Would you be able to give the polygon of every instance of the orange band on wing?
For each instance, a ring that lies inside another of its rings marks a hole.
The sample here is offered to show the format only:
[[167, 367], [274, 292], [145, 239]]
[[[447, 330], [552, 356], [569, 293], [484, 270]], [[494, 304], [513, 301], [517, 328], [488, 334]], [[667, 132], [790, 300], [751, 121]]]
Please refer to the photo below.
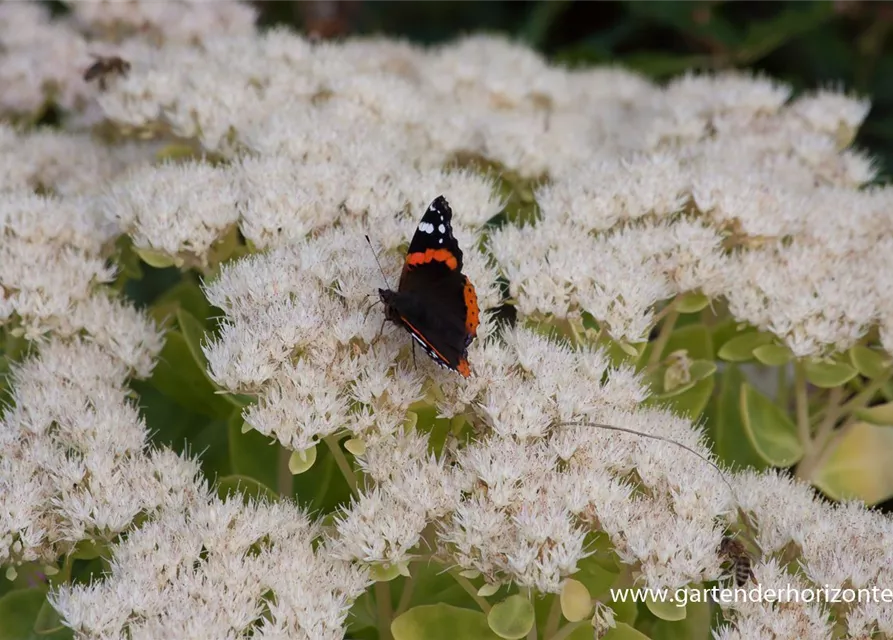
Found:
[[406, 265], [419, 265], [428, 263], [434, 261], [443, 263], [451, 270], [456, 270], [458, 267], [458, 262], [455, 256], [447, 249], [428, 249], [423, 252], [419, 252], [409, 253], [406, 257]]
[[471, 372], [470, 367], [468, 362], [466, 358], [461, 358], [455, 370], [464, 377], [470, 377]]
[[476, 293], [474, 286], [466, 276], [464, 291], [464, 299], [466, 306], [466, 332], [472, 337], [476, 337], [476, 330], [479, 324], [479, 310]]

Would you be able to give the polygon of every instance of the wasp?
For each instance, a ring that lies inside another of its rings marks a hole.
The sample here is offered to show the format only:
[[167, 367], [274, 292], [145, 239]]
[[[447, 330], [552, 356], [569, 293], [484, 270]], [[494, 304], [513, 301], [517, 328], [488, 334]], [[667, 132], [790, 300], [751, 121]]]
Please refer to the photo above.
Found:
[[115, 75], [124, 76], [129, 72], [131, 65], [129, 62], [117, 56], [101, 56], [92, 54], [95, 61], [83, 74], [83, 78], [85, 82], [90, 82], [94, 80], [98, 80], [99, 87], [102, 91], [106, 89], [106, 82], [108, 78]]

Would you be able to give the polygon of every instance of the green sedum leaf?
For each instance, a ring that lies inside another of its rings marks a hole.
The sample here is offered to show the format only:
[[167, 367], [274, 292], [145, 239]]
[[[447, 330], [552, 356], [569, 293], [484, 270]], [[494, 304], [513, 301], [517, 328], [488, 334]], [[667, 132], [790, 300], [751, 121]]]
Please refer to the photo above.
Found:
[[657, 620], [649, 629], [649, 635], [652, 640], [708, 640], [712, 638], [711, 631], [711, 607], [709, 602], [702, 602], [688, 601], [686, 608], [686, 616], [684, 620], [676, 621]]
[[893, 426], [893, 401], [887, 403], [878, 405], [857, 410], [854, 415], [866, 422], [878, 426]]
[[713, 449], [723, 462], [731, 466], [750, 467], [761, 469], [767, 466], [766, 461], [757, 453], [744, 425], [740, 405], [741, 388], [745, 380], [739, 368], [735, 365], [727, 365], [720, 379], [720, 389], [707, 413], [707, 428], [713, 440]]
[[212, 314], [211, 307], [201, 290], [200, 285], [185, 275], [182, 280], [156, 298], [151, 305], [149, 311], [153, 318], [160, 324], [168, 320], [175, 319], [178, 310], [183, 309], [202, 322]]
[[670, 336], [663, 353], [672, 353], [676, 351], [685, 350], [690, 358], [696, 361], [700, 360], [715, 361], [715, 356], [711, 332], [704, 324], [692, 324], [675, 328]]
[[669, 621], [678, 621], [686, 618], [686, 606], [680, 603], [665, 601], [659, 601], [652, 598], [647, 598], [645, 603], [649, 611], [659, 619]]
[[233, 410], [232, 405], [216, 393], [216, 389], [207, 378], [205, 372], [196, 364], [187, 340], [179, 330], [167, 331], [165, 344], [149, 383], [164, 395], [174, 400], [183, 407], [216, 418], [228, 419]]
[[618, 622], [614, 628], [607, 631], [603, 637], [602, 635], [602, 640], [650, 640], [649, 637], [640, 632], [628, 624], [620, 622]]
[[64, 629], [62, 620], [59, 614], [52, 606], [48, 600], [45, 599], [36, 617], [33, 628], [35, 633], [44, 637]]
[[258, 499], [263, 498], [273, 500], [278, 498], [276, 492], [252, 478], [246, 476], [236, 475], [229, 475], [220, 479], [217, 486], [217, 491], [219, 498], [224, 499], [228, 495], [234, 493], [241, 494], [244, 500], [253, 498]]
[[228, 423], [229, 455], [232, 471], [236, 474], [253, 478], [265, 486], [274, 487], [278, 485], [277, 469], [280, 446], [268, 437], [254, 430], [243, 431], [241, 427], [245, 424], [239, 412], [234, 412]]
[[871, 379], [877, 378], [884, 374], [890, 366], [890, 358], [878, 351], [861, 345], [856, 345], [849, 350], [849, 360], [853, 367], [862, 375]]
[[498, 640], [499, 636], [490, 630], [486, 616], [481, 612], [444, 604], [416, 606], [398, 617], [391, 623], [391, 630], [394, 640]]
[[158, 269], [174, 266], [179, 266], [179, 260], [175, 257], [159, 251], [146, 248], [136, 248], [135, 252], [144, 262], [153, 267]]
[[718, 352], [718, 356], [723, 359], [732, 362], [743, 362], [752, 360], [754, 357], [754, 350], [759, 347], [769, 343], [772, 339], [771, 335], [751, 330], [730, 339], [722, 345]]
[[487, 621], [491, 630], [500, 637], [509, 640], [519, 640], [527, 636], [535, 622], [535, 614], [533, 605], [528, 599], [520, 595], [516, 594], [493, 606], [487, 616]]
[[817, 360], [808, 360], [805, 364], [805, 371], [807, 380], [812, 384], [821, 388], [832, 388], [840, 386], [846, 383], [857, 375], [857, 371], [854, 367], [842, 362], [825, 362]]
[[681, 313], [698, 313], [709, 305], [710, 299], [704, 294], [696, 292], [689, 292], [676, 299], [675, 304], [675, 308]]
[[19, 589], [8, 592], [0, 600], [0, 640], [59, 640], [72, 638], [73, 634], [70, 629], [61, 629], [44, 635], [38, 634], [35, 630], [35, 624], [43, 606], [47, 601], [45, 589], [38, 588]]
[[592, 597], [584, 584], [574, 579], [565, 579], [560, 595], [560, 605], [563, 616], [569, 621], [574, 622], [580, 621], [590, 616], [593, 609], [592, 601]]
[[317, 448], [315, 446], [302, 451], [293, 451], [289, 459], [288, 468], [293, 475], [299, 475], [309, 470], [315, 463], [317, 456]]
[[793, 354], [787, 347], [773, 343], [764, 345], [754, 348], [753, 353], [754, 357], [761, 363], [770, 366], [781, 366], [787, 364], [793, 358]]
[[746, 383], [741, 385], [740, 398], [740, 409], [746, 431], [755, 449], [762, 458], [771, 465], [779, 467], [788, 467], [799, 461], [803, 455], [803, 448], [797, 433], [797, 427], [787, 414], [770, 400]]
[[868, 505], [874, 505], [893, 497], [893, 467], [890, 463], [893, 458], [893, 429], [872, 425], [861, 421], [847, 431], [837, 442], [831, 445], [833, 448], [822, 466], [815, 471], [811, 481], [829, 496], [838, 501], [852, 499], [862, 500]]
[[714, 378], [712, 376], [686, 387], [681, 393], [666, 394], [649, 399], [649, 404], [660, 404], [669, 408], [681, 415], [685, 415], [694, 420], [698, 418], [704, 411], [711, 397], [715, 384]]
[[391, 565], [376, 564], [371, 566], [370, 567], [370, 576], [373, 581], [378, 582], [390, 582], [402, 574], [404, 570], [400, 565], [395, 564]]

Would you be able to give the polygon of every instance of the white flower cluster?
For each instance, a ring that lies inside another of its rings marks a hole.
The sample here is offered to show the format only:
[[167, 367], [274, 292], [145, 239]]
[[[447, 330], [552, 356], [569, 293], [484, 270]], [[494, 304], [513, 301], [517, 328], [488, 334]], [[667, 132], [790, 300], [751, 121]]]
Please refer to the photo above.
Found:
[[[893, 582], [893, 519], [879, 512], [867, 510], [860, 504], [848, 503], [832, 505], [818, 498], [810, 486], [772, 472], [762, 474], [748, 473], [737, 476], [736, 490], [741, 508], [752, 514], [758, 529], [757, 542], [763, 553], [762, 563], [755, 565], [756, 579], [763, 588], [793, 589], [884, 589]], [[831, 623], [828, 617], [828, 607], [839, 608], [841, 604], [824, 604], [817, 601], [783, 604], [764, 602], [740, 601], [734, 604], [734, 625], [728, 627], [718, 636], [724, 640], [758, 638], [774, 634], [781, 637], [824, 638], [831, 636]], [[864, 599], [850, 606], [845, 616], [847, 637], [860, 639], [878, 632], [893, 636], [893, 607], [879, 599]], [[798, 556], [799, 571], [792, 572], [783, 559], [792, 552]]]
[[[893, 240], [888, 217], [891, 189], [859, 190], [876, 175], [871, 160], [848, 147], [868, 108], [868, 103], [826, 90], [791, 100], [788, 86], [744, 75], [686, 76], [662, 88], [621, 70], [570, 71], [550, 66], [530, 51], [493, 38], [473, 37], [431, 51], [377, 40], [315, 46], [282, 31], [258, 36], [210, 40], [202, 52], [184, 46], [164, 48], [150, 66], [137, 70], [100, 98], [107, 116], [122, 126], [198, 139], [207, 151], [241, 158], [235, 167], [248, 191], [240, 201], [243, 232], [259, 247], [294, 241], [331, 221], [337, 208], [400, 211], [407, 201], [399, 184], [419, 186], [415, 173], [457, 158], [479, 157], [525, 176], [548, 176], [549, 181], [535, 193], [542, 220], [528, 227], [507, 226], [495, 232], [488, 244], [524, 315], [578, 318], [584, 310], [605, 324], [615, 338], [643, 341], [653, 325], [655, 306], [691, 290], [726, 299], [735, 317], [774, 333], [800, 357], [848, 347], [876, 324], [889, 345], [893, 310], [884, 296]], [[857, 212], [843, 220], [838, 211]]]
[[[733, 476], [734, 496], [714, 469], [672, 445], [565, 422], [608, 423], [675, 440], [710, 458], [699, 429], [667, 412], [641, 407], [647, 395], [641, 378], [628, 368], [610, 369], [602, 353], [561, 345], [521, 326], [498, 333], [487, 314], [470, 349], [471, 379], [440, 370], [421, 354], [413, 366], [411, 339], [393, 326], [380, 331], [381, 310], [372, 307], [382, 278], [363, 235], [371, 235], [391, 287], [400, 271], [400, 253], [428, 202], [442, 192], [453, 206], [455, 230], [483, 310], [498, 304], [502, 275], [523, 318], [592, 316], [629, 342], [646, 337], [657, 305], [689, 290], [726, 298], [735, 316], [778, 334], [799, 356], [847, 346], [876, 323], [893, 351], [893, 307], [881, 294], [889, 289], [890, 189], [857, 189], [874, 178], [871, 162], [848, 147], [868, 105], [827, 90], [791, 101], [784, 85], [744, 76], [684, 77], [663, 88], [616, 68], [574, 72], [551, 66], [525, 48], [491, 37], [473, 37], [430, 50], [378, 39], [314, 45], [284, 31], [254, 34], [251, 9], [231, 3], [129, 3], [132, 14], [110, 3], [73, 3], [71, 17], [56, 22], [30, 4], [1, 6], [0, 113], [35, 113], [52, 85], [61, 109], [79, 109], [87, 34], [130, 33], [133, 68], [98, 97], [105, 116], [122, 130], [197, 145], [210, 159], [148, 166], [157, 141], [107, 148], [85, 136], [0, 131], [0, 305], [9, 336], [47, 339], [14, 374], [12, 406], [0, 420], [0, 550], [4, 563], [51, 562], [85, 538], [108, 541], [129, 528], [127, 539], [111, 546], [112, 570], [103, 582], [60, 589], [52, 598], [67, 624], [84, 637], [342, 637], [346, 611], [367, 585], [366, 565], [404, 568], [428, 542], [438, 560], [481, 574], [489, 584], [515, 583], [554, 593], [587, 555], [589, 534], [606, 531], [620, 560], [648, 587], [676, 587], [720, 577], [717, 545], [738, 504], [755, 518], [765, 556], [755, 570], [768, 585], [788, 581], [787, 553], [796, 548], [804, 582], [855, 586], [891, 582], [892, 521], [855, 505], [827, 506], [807, 488], [770, 473]], [[297, 452], [348, 435], [362, 444], [357, 495], [314, 549], [321, 530], [293, 505], [219, 501], [196, 476], [196, 464], [165, 451], [146, 451], [146, 427], [125, 394], [128, 375], [148, 376], [162, 343], [153, 324], [101, 287], [115, 276], [105, 261], [111, 241], [126, 232], [137, 247], [205, 266], [215, 245], [236, 227], [258, 253], [222, 266], [205, 294], [226, 315], [204, 348], [212, 378], [226, 390], [258, 397], [243, 413], [248, 425]], [[828, 637], [831, 618], [815, 604], [737, 606], [722, 637]], [[535, 225], [486, 227], [503, 206], [494, 181], [450, 164], [470, 159], [491, 162], [524, 179], [547, 179], [534, 195], [542, 215]], [[422, 402], [475, 436], [433, 455], [411, 417]], [[845, 618], [849, 634], [893, 633], [891, 608], [875, 603], [853, 607]], [[40, 67], [37, 52], [61, 32]], [[138, 513], [151, 517], [131, 530]]]
[[68, 2], [70, 13], [54, 18], [45, 4], [36, 2], [7, 2], [0, 5], [0, 86], [4, 87], [0, 100], [0, 115], [27, 118], [39, 114], [47, 105], [54, 103], [63, 110], [83, 112], [89, 110], [98, 92], [97, 85], [86, 82], [83, 76], [98, 55], [150, 55], [147, 45], [177, 41], [196, 46], [211, 34], [253, 34], [256, 12], [247, 3], [224, 1], [172, 0], [168, 2], [118, 2], [103, 0], [85, 2]]
[[64, 132], [51, 129], [32, 130], [26, 134], [0, 123], [0, 192], [19, 190], [29, 190], [66, 196], [82, 196], [99, 194], [109, 181], [125, 171], [152, 161], [155, 150], [154, 145], [142, 143], [128, 143], [117, 145], [104, 144], [89, 134]]
[[240, 496], [223, 501], [215, 497], [188, 509], [169, 508], [133, 532], [112, 550], [114, 557], [110, 575], [99, 583], [61, 588], [51, 600], [71, 628], [85, 638], [128, 637], [136, 640], [166, 638], [224, 638], [247, 637], [258, 639], [336, 640], [343, 637], [348, 607], [366, 588], [369, 582], [364, 571], [350, 564], [331, 559], [325, 547], [313, 548], [321, 530], [307, 515], [288, 502], [243, 504]]
[[105, 261], [104, 251], [117, 232], [98, 215], [94, 203], [89, 197], [73, 196], [63, 198], [37, 195], [25, 190], [11, 190], [0, 193], [0, 281], [4, 294], [0, 302], [0, 318], [17, 322], [13, 332], [34, 340], [49, 331], [68, 338], [86, 330], [91, 341], [103, 346], [139, 375], [146, 376], [152, 370], [154, 356], [161, 350], [162, 340], [154, 325], [132, 307], [100, 290], [97, 285], [111, 281], [116, 273]]
[[102, 545], [129, 527], [138, 514], [148, 514], [169, 503], [195, 502], [198, 465], [166, 450], [146, 452], [147, 429], [134, 404], [128, 401], [124, 382], [129, 372], [127, 365], [98, 346], [81, 340], [63, 342], [53, 339], [37, 355], [14, 369], [11, 406], [3, 413], [0, 428], [0, 561], [11, 565], [38, 560], [53, 565], [61, 554], [71, 551], [78, 542], [92, 540]]

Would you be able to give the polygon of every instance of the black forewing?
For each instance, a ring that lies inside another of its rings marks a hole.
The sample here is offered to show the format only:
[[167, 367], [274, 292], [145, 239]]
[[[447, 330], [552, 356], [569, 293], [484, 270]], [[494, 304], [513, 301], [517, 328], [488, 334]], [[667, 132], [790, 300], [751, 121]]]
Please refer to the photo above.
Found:
[[401, 279], [400, 290], [395, 297], [394, 306], [411, 332], [418, 334], [450, 367], [455, 368], [467, 353], [466, 336], [466, 313], [464, 295], [465, 278], [457, 271], [451, 270], [442, 263], [432, 262], [408, 269]]
[[[414, 234], [407, 253], [418, 253], [430, 250], [446, 249], [456, 258], [457, 262], [456, 270], [461, 272], [463, 255], [454, 236], [451, 224], [452, 214], [451, 208], [445, 197], [441, 195], [434, 199], [426, 210]], [[442, 225], [444, 231], [440, 231]]]

